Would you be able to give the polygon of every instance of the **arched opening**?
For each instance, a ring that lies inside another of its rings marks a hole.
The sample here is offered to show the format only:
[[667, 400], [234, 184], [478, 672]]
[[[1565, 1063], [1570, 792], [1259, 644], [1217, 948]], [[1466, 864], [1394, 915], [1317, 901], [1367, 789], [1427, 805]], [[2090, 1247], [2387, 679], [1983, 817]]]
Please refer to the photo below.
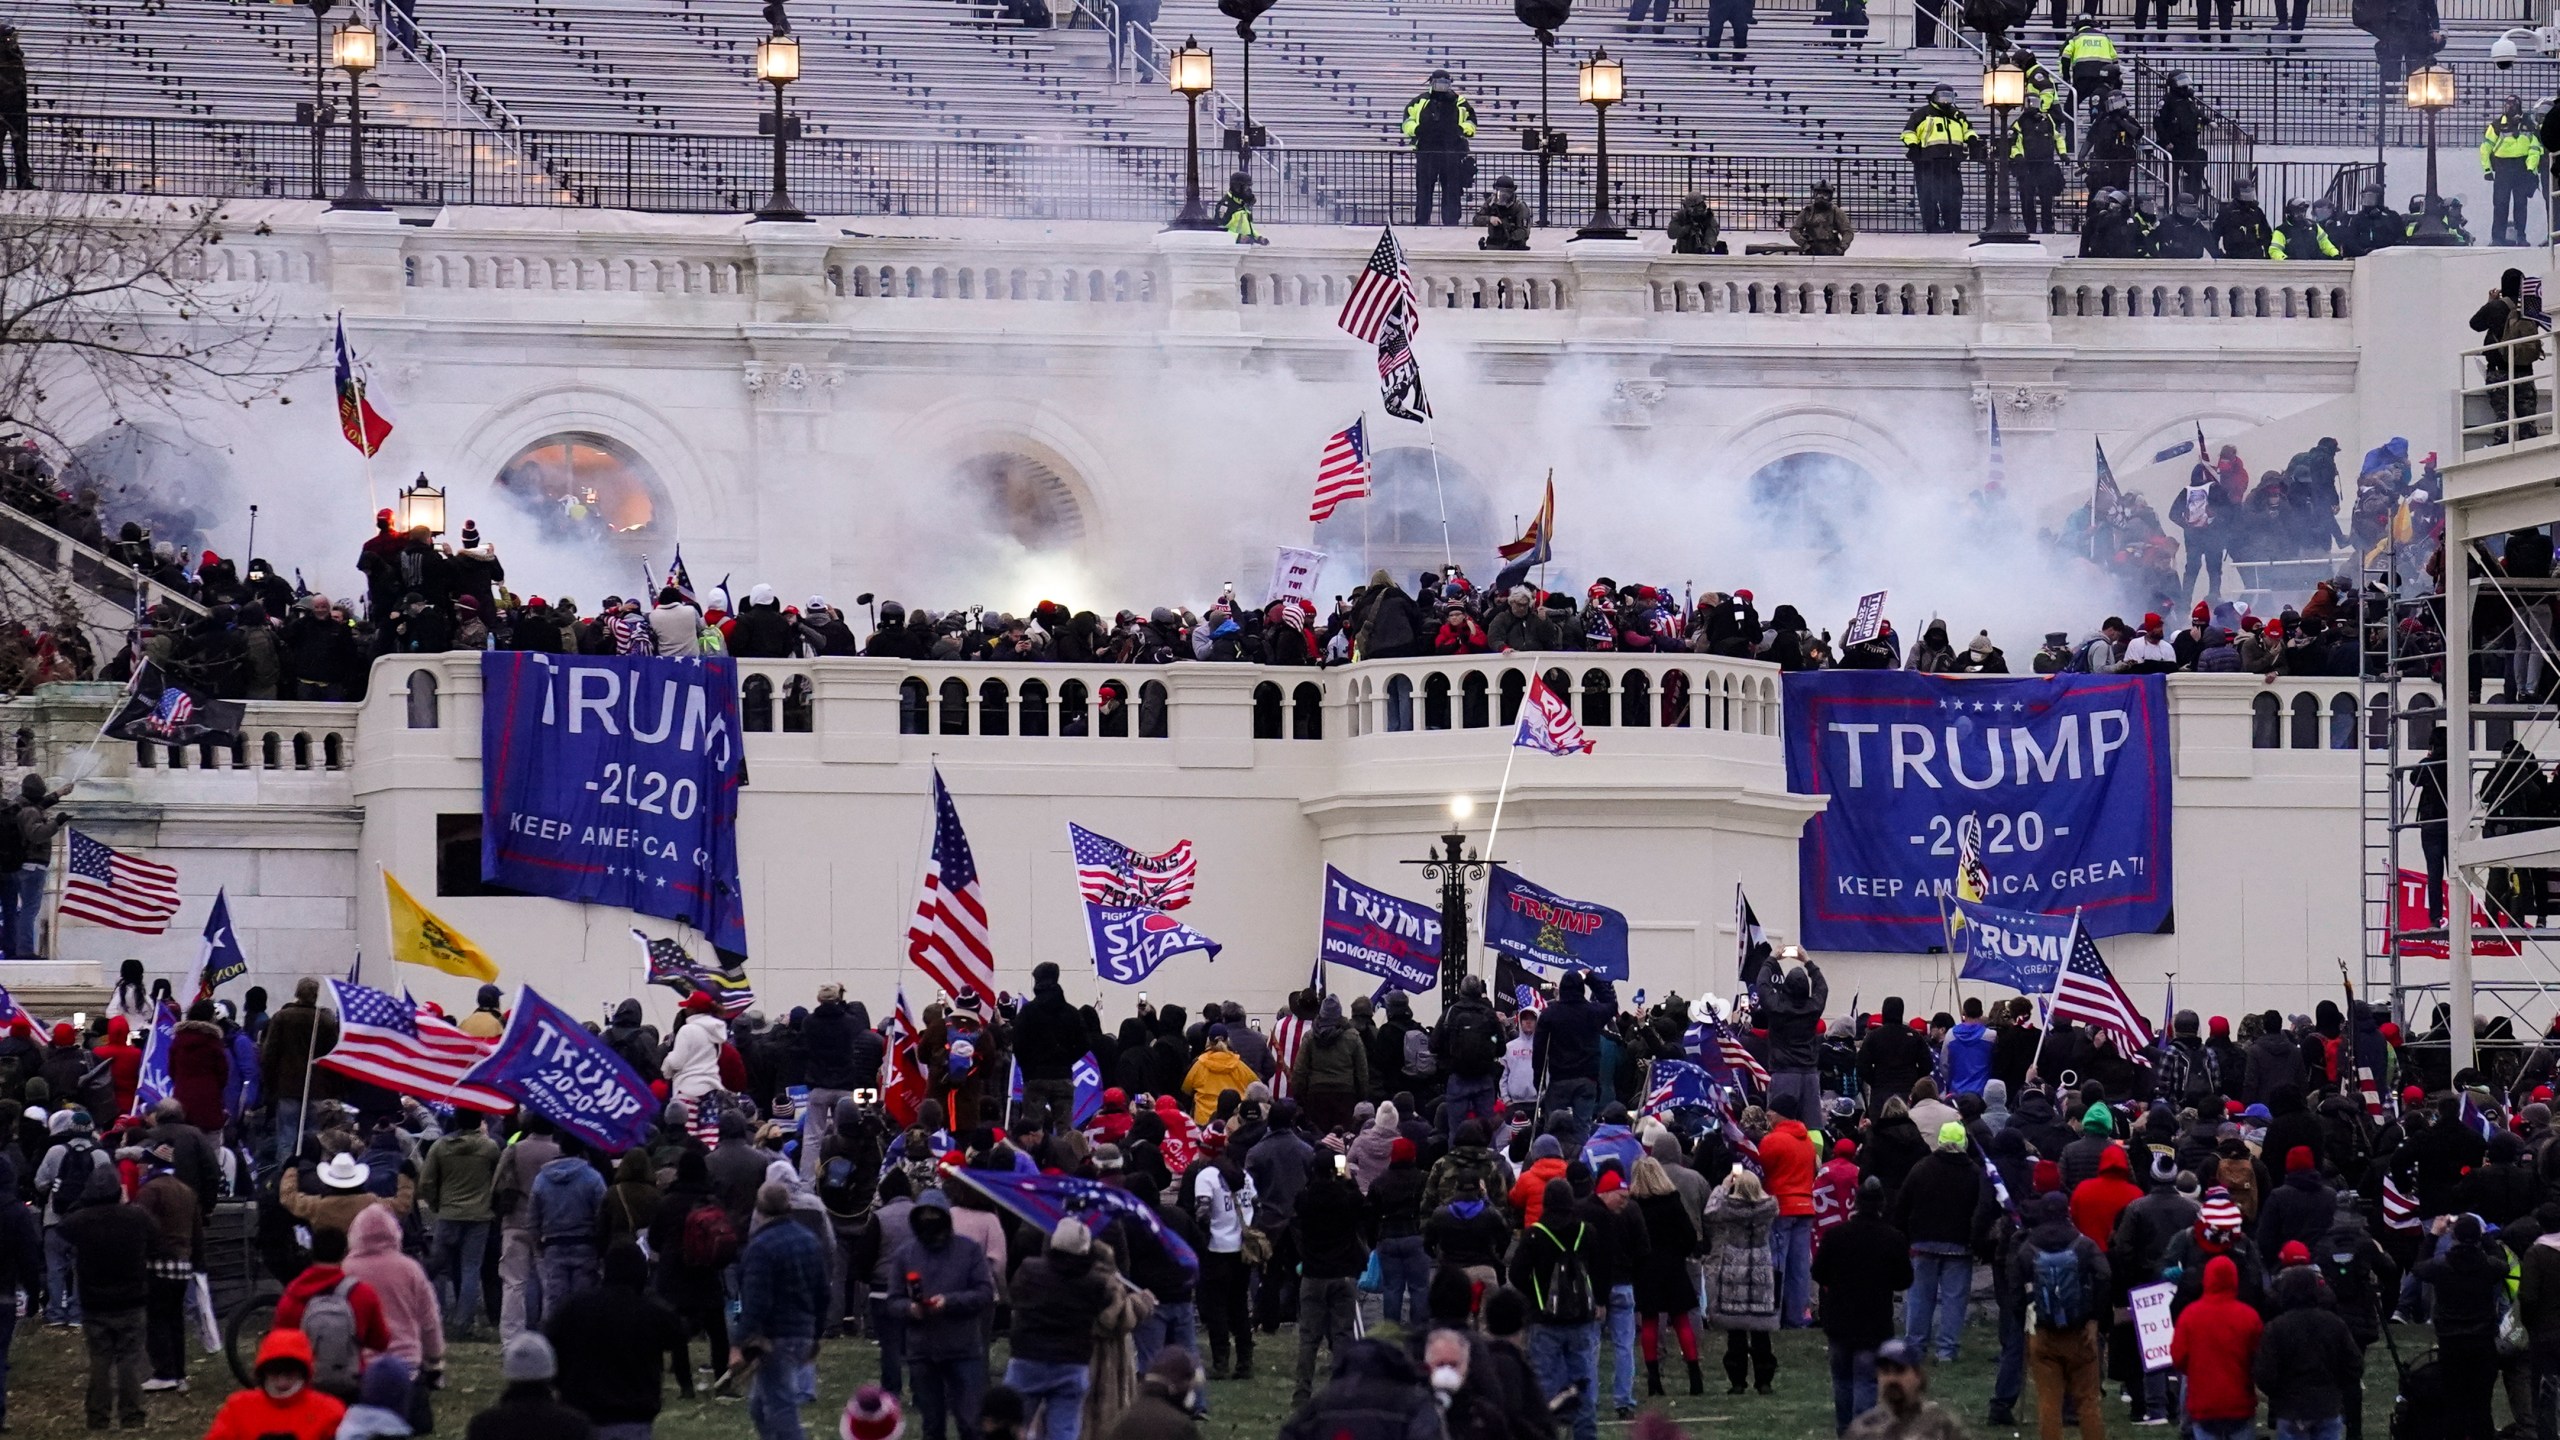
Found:
[[1047, 737], [1050, 732], [1048, 705], [1049, 691], [1044, 681], [1032, 679], [1024, 681], [1019, 692], [1018, 734], [1028, 737]]
[[1010, 698], [1008, 688], [1000, 679], [988, 678], [980, 687], [980, 720], [978, 733], [983, 736], [1004, 736], [1010, 732]]
[[1650, 675], [1643, 670], [1631, 670], [1622, 675], [1620, 697], [1620, 724], [1630, 727], [1648, 727], [1651, 723], [1652, 688]]
[[1098, 733], [1101, 738], [1126, 738], [1129, 733], [1129, 715], [1128, 692], [1124, 683], [1114, 679], [1103, 681], [1097, 693]]
[[2367, 748], [2387, 749], [2390, 738], [2390, 709], [2387, 697], [2377, 693], [2368, 704], [2365, 743]]
[[437, 677], [431, 670], [419, 669], [411, 671], [406, 681], [406, 710], [407, 728], [414, 729], [438, 729], [440, 721]]
[[1274, 682], [1265, 681], [1257, 684], [1253, 693], [1252, 735], [1255, 740], [1277, 740], [1283, 737], [1283, 701], [1281, 688]]
[[2357, 701], [2353, 695], [2341, 691], [2330, 700], [2330, 727], [2329, 748], [2348, 750], [2356, 749], [2359, 714]]
[[1665, 728], [1686, 728], [1692, 724], [1690, 708], [1690, 677], [1686, 670], [1670, 670], [1663, 675], [1661, 690], [1662, 723]]
[[1162, 739], [1169, 736], [1169, 692], [1161, 681], [1149, 680], [1140, 686], [1139, 725], [1139, 738]]
[[742, 729], [748, 732], [770, 732], [774, 727], [774, 686], [769, 676], [754, 673], [743, 680], [740, 687], [740, 708]]
[[1295, 687], [1292, 696], [1292, 738], [1302, 740], [1319, 740], [1323, 738], [1322, 714], [1323, 698], [1321, 687], [1312, 682], [1302, 682]]
[[2282, 708], [2278, 696], [2263, 692], [2252, 698], [2251, 745], [2257, 749], [2281, 749], [2281, 730]]
[[807, 675], [797, 675], [786, 681], [783, 692], [783, 731], [790, 733], [811, 733], [814, 728], [814, 685]]
[[1489, 688], [1486, 676], [1481, 671], [1469, 671], [1463, 678], [1461, 685], [1460, 725], [1464, 729], [1480, 729], [1489, 727]]
[[1388, 678], [1386, 685], [1386, 708], [1385, 729], [1389, 732], [1403, 732], [1412, 730], [1412, 712], [1413, 686], [1411, 676], [1404, 674], [1397, 674]]
[[23, 767], [33, 767], [36, 763], [36, 737], [32, 729], [22, 728], [15, 732], [13, 750], [16, 764]]
[[1448, 674], [1435, 672], [1427, 676], [1424, 683], [1423, 728], [1427, 730], [1446, 730], [1451, 728], [1451, 686]]
[[[1371, 498], [1342, 508], [1316, 528], [1314, 546], [1328, 555], [1327, 573], [1361, 583], [1382, 567], [1411, 593], [1417, 574], [1437, 569], [1446, 553], [1484, 555], [1511, 535], [1500, 533], [1485, 485], [1472, 471], [1444, 453], [1438, 456], [1436, 478], [1432, 450], [1420, 447], [1395, 447], [1374, 452]], [[1447, 519], [1445, 546], [1442, 519], [1444, 499]], [[1334, 588], [1348, 591], [1351, 583], [1338, 583]]]
[[1058, 734], [1063, 737], [1081, 737], [1089, 734], [1088, 703], [1088, 691], [1081, 680], [1069, 679], [1060, 684], [1059, 694]]
[[1610, 683], [1605, 671], [1594, 669], [1586, 672], [1581, 681], [1582, 700], [1582, 723], [1588, 727], [1605, 727], [1611, 724]]
[[919, 678], [911, 677], [900, 683], [899, 720], [900, 733], [919, 735], [930, 733], [929, 720], [930, 692], [926, 682]]
[[1025, 449], [991, 449], [956, 462], [929, 495], [927, 517], [945, 544], [937, 544], [938, 573], [996, 581], [1014, 571], [1028, 555], [1073, 555], [1086, 538], [1086, 517], [1078, 489], [1061, 462]]
[[324, 734], [322, 741], [323, 764], [325, 769], [334, 771], [344, 769], [344, 739], [337, 731]]
[[[309, 770], [312, 766], [312, 746], [310, 734], [303, 732], [297, 732], [292, 739], [293, 768], [297, 770]], [[172, 750], [173, 769], [177, 761], [177, 752]]]
[[956, 677], [945, 679], [940, 688], [940, 710], [938, 730], [941, 735], [968, 735], [968, 714], [970, 703], [970, 691], [966, 682]]
[[260, 763], [262, 769], [273, 770], [281, 768], [281, 738], [276, 732], [267, 732], [261, 737], [260, 748]]
[[549, 542], [605, 547], [636, 555], [648, 551], [673, 528], [664, 489], [653, 468], [626, 445], [611, 438], [588, 432], [561, 432], [526, 445], [501, 467], [495, 481], [497, 491], [534, 522], [540, 535]]
[[2293, 697], [2290, 708], [2289, 748], [2300, 750], [2321, 748], [2320, 723], [2322, 708], [2318, 697], [2308, 692], [2299, 692]]
[[1528, 681], [1521, 671], [1514, 669], [1503, 672], [1500, 684], [1500, 724], [1506, 728], [1516, 723], [1519, 708], [1523, 702]]
[[1875, 477], [1858, 463], [1832, 454], [1808, 451], [1787, 455], [1761, 466], [1746, 481], [1744, 517], [1773, 565], [1806, 564], [1830, 558], [1847, 548], [1850, 537], [1868, 534], [1883, 494]]

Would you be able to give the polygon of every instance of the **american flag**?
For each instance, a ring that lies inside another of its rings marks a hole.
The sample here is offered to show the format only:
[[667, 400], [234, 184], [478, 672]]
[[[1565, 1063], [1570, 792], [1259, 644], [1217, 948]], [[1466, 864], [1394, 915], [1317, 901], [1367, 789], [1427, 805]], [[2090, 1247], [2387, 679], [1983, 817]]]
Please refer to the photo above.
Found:
[[2402, 1184], [2396, 1175], [2386, 1174], [2383, 1180], [2381, 1206], [2383, 1219], [2387, 1228], [2398, 1230], [2415, 1230], [2421, 1228], [2417, 1201]]
[[183, 688], [173, 685], [164, 689], [151, 715], [145, 722], [145, 727], [153, 733], [164, 736], [174, 735], [192, 717], [195, 707], [193, 697]]
[[1320, 459], [1309, 521], [1321, 522], [1329, 518], [1341, 502], [1368, 497], [1372, 492], [1372, 475], [1364, 417], [1330, 436]]
[[937, 767], [933, 775], [934, 837], [908, 936], [910, 960], [949, 995], [976, 994], [991, 1012], [998, 1000], [987, 916], [971, 849], [954, 805]]
[[2358, 1087], [2365, 1114], [2377, 1122], [2387, 1118], [2385, 1104], [2376, 1079], [2370, 1067], [2358, 1066], [2357, 1071]]
[[[1275, 1072], [1270, 1082], [1274, 1098], [1289, 1098], [1294, 1065], [1311, 1029], [1310, 1023], [1299, 1017], [1293, 1008], [1284, 1004], [1274, 1026], [1270, 1042]], [[1308, 989], [1321, 995], [1325, 988], [1324, 963], [1320, 955], [1312, 964]]]
[[448, 1019], [422, 1011], [412, 1000], [334, 978], [327, 983], [341, 1022], [339, 1043], [316, 1061], [320, 1067], [423, 1100], [440, 1101], [494, 1114], [512, 1113], [516, 1102], [495, 1090], [460, 1084], [462, 1077], [491, 1053], [497, 1040], [470, 1036]]
[[1405, 329], [1418, 332], [1419, 305], [1411, 271], [1404, 252], [1391, 227], [1385, 228], [1337, 318], [1338, 327], [1363, 341], [1376, 343], [1389, 316], [1401, 310], [1409, 316]]
[[2071, 951], [2057, 978], [2051, 1013], [2054, 1019], [2072, 1018], [2117, 1036], [2121, 1053], [2128, 1057], [2152, 1043], [2149, 1029], [2130, 998], [2111, 973], [2084, 926], [2075, 923]]
[[[1699, 1032], [1689, 1046], [1711, 1074], [1722, 1071], [1737, 1079], [1746, 1075], [1765, 1092], [1770, 1078], [1766, 1067], [1751, 1052], [1732, 1027], [1716, 1019], [1713, 1014], [1702, 1010], [1695, 1027]], [[1709, 1041], [1714, 1047], [1713, 1058], [1704, 1053]]]
[[1071, 822], [1069, 830], [1080, 890], [1085, 901], [1106, 906], [1146, 906], [1166, 911], [1183, 907], [1192, 897], [1197, 867], [1190, 840], [1185, 839], [1158, 855], [1144, 854]]
[[1390, 315], [1378, 340], [1377, 356], [1383, 407], [1389, 415], [1420, 423], [1427, 422], [1433, 414], [1422, 383], [1419, 366], [1410, 344], [1413, 310], [1405, 309]]
[[181, 903], [175, 868], [126, 855], [75, 830], [67, 830], [69, 861], [60, 901], [61, 918], [87, 920], [104, 926], [144, 934], [162, 934]]

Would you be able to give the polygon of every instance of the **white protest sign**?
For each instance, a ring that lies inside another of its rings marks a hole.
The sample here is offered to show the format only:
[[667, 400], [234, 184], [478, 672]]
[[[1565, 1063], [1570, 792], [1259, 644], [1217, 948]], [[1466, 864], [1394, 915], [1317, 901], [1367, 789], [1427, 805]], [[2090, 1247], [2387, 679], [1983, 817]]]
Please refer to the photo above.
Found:
[[2162, 1282], [2134, 1288], [2129, 1293], [2132, 1314], [2136, 1325], [2146, 1372], [2170, 1369], [2174, 1326], [2170, 1307], [2176, 1290], [2174, 1283]]
[[1278, 547], [1267, 597], [1271, 599], [1289, 598], [1305, 601], [1312, 611], [1316, 601], [1315, 590], [1327, 553], [1315, 550], [1282, 546]]

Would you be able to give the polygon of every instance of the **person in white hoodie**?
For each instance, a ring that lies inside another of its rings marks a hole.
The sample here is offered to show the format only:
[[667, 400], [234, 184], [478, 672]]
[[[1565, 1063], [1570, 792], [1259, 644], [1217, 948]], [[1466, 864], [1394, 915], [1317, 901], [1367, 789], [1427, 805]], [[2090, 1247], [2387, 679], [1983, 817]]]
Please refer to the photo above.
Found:
[[1506, 1046], [1502, 1067], [1500, 1095], [1505, 1104], [1536, 1104], [1540, 1096], [1534, 1061], [1535, 1032], [1538, 1012], [1524, 1009], [1518, 1016], [1518, 1034]]
[[677, 1029], [661, 1068], [673, 1098], [686, 1101], [689, 1106], [721, 1089], [719, 1060], [729, 1035], [726, 1024], [716, 1013], [689, 1011]]
[[649, 614], [649, 625], [655, 641], [655, 653], [661, 657], [683, 657], [698, 654], [702, 622], [701, 610], [684, 598], [681, 592], [671, 586], [659, 591], [657, 607]]

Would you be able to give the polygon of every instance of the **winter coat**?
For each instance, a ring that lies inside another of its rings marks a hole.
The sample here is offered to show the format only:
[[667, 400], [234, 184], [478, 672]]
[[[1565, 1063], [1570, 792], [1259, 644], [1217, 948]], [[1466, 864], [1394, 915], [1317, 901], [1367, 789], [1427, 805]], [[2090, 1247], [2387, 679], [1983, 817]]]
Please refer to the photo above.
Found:
[[2492, 1343], [2498, 1328], [2498, 1306], [2506, 1276], [2502, 1252], [2494, 1259], [2488, 1247], [2493, 1243], [2485, 1240], [2479, 1245], [2454, 1244], [2443, 1256], [2422, 1261], [2414, 1269], [2415, 1278], [2433, 1288], [2433, 1324], [2440, 1347], [2461, 1342]]
[[[975, 1242], [954, 1232], [940, 1248], [926, 1246], [910, 1234], [890, 1258], [890, 1307], [906, 1321], [905, 1354], [917, 1360], [942, 1361], [970, 1358], [984, 1354], [979, 1319], [994, 1307], [994, 1290], [984, 1250]], [[940, 1297], [941, 1307], [929, 1314], [919, 1313], [908, 1296], [911, 1283], [928, 1297]]]
[[1965, 1151], [1934, 1150], [1911, 1169], [1891, 1203], [1888, 1215], [1891, 1224], [1905, 1235], [1910, 1244], [1969, 1244], [1985, 1184], [1981, 1166]]
[[204, 1131], [219, 1133], [230, 1119], [224, 1098], [230, 1075], [229, 1050], [219, 1026], [208, 1022], [184, 1021], [176, 1029], [168, 1062], [174, 1095], [185, 1109], [188, 1123]]
[[378, 1196], [367, 1190], [344, 1192], [328, 1190], [306, 1193], [300, 1187], [300, 1166], [286, 1166], [278, 1188], [279, 1203], [294, 1217], [315, 1229], [336, 1229], [349, 1232], [357, 1216], [368, 1208], [389, 1207], [397, 1217], [405, 1217], [413, 1206], [415, 1181], [405, 1173], [399, 1176], [392, 1196]]
[[308, 1098], [313, 1101], [340, 1098], [335, 1073], [309, 1064], [312, 1059], [329, 1051], [337, 1043], [338, 1023], [335, 1015], [297, 1001], [286, 1004], [271, 1016], [261, 1041], [260, 1068], [272, 1096], [303, 1098], [305, 1073], [308, 1069]]
[[2257, 1386], [2265, 1395], [2271, 1421], [2325, 1421], [2342, 1415], [2347, 1405], [2361, 1405], [2362, 1355], [2342, 1318], [2308, 1298], [2266, 1324], [2251, 1367]]
[[2239, 1097], [2244, 1105], [2270, 1103], [2270, 1098], [2276, 1087], [2289, 1084], [2298, 1087], [2304, 1082], [2300, 1048], [2290, 1037], [2280, 1034], [2263, 1034], [2248, 1048], [2248, 1066]]
[[1768, 1193], [1778, 1202], [1780, 1216], [1802, 1216], [1814, 1214], [1813, 1189], [1817, 1160], [1808, 1132], [1802, 1121], [1780, 1117], [1762, 1141], [1760, 1154]]
[[1545, 1158], [1530, 1162], [1513, 1184], [1506, 1198], [1523, 1229], [1537, 1225], [1543, 1217], [1545, 1187], [1550, 1181], [1564, 1178], [1568, 1163], [1560, 1158]]
[[1761, 999], [1759, 1014], [1768, 1038], [1767, 1067], [1774, 1072], [1813, 1071], [1820, 1065], [1821, 1020], [1828, 998], [1828, 986], [1817, 964], [1806, 962], [1801, 968], [1804, 978], [1800, 983], [1794, 971], [1781, 971], [1774, 959], [1765, 961], [1757, 980]]
[[1989, 1027], [1980, 1022], [1967, 1020], [1959, 1023], [1949, 1033], [1943, 1046], [1947, 1076], [1946, 1092], [1954, 1095], [1982, 1093], [1985, 1085], [1992, 1079], [1995, 1042]]
[[583, 1290], [562, 1303], [546, 1305], [543, 1329], [555, 1349], [562, 1402], [598, 1426], [652, 1422], [662, 1408], [664, 1381], [672, 1361], [681, 1366], [687, 1354], [687, 1328], [665, 1302], [645, 1291], [646, 1265], [630, 1255], [619, 1261], [608, 1256], [602, 1283]]
[[2229, 1259], [2216, 1257], [2206, 1267], [2203, 1296], [2176, 1318], [2172, 1344], [2172, 1363], [2187, 1379], [2185, 1406], [2192, 1419], [2211, 1422], [2242, 1421], [2253, 1418], [2257, 1407], [2251, 1368], [2265, 1327], [2256, 1309], [2238, 1298], [2237, 1270]]
[[[76, 1260], [81, 1304], [94, 1313], [141, 1309], [156, 1228], [141, 1207], [113, 1198], [91, 1199], [53, 1228]], [[115, 1172], [103, 1166], [90, 1172], [90, 1194], [105, 1187], [114, 1196]], [[103, 1176], [108, 1184], [102, 1187], [97, 1183]]]
[[722, 1087], [720, 1081], [720, 1054], [728, 1039], [727, 1024], [715, 1016], [696, 1014], [679, 1026], [662, 1067], [673, 1098], [696, 1100]]
[[1895, 1296], [1909, 1287], [1913, 1277], [1907, 1238], [1880, 1217], [1854, 1215], [1831, 1229], [1814, 1259], [1810, 1278], [1821, 1288], [1821, 1321], [1827, 1337], [1842, 1350], [1872, 1349], [1896, 1332], [1893, 1314]]
[[2316, 1170], [2294, 1171], [2263, 1200], [2255, 1234], [2261, 1260], [2271, 1267], [2275, 1265], [2285, 1242], [2298, 1240], [2308, 1247], [2317, 1247], [2334, 1220], [2335, 1194]]
[[1344, 1020], [1318, 1020], [1313, 1032], [1302, 1044], [1292, 1076], [1293, 1093], [1302, 1098], [1317, 1092], [1358, 1097], [1368, 1093], [1370, 1070], [1369, 1055], [1357, 1032]]
[[445, 1350], [443, 1326], [434, 1287], [420, 1263], [401, 1252], [401, 1226], [389, 1210], [376, 1205], [360, 1213], [349, 1232], [349, 1251], [342, 1270], [373, 1289], [390, 1341], [384, 1351], [407, 1362], [413, 1372], [442, 1366]]
[[550, 1383], [540, 1381], [507, 1383], [495, 1403], [471, 1418], [463, 1440], [588, 1440], [593, 1430], [585, 1414], [555, 1401]]
[[2191, 1227], [2170, 1244], [2161, 1262], [2161, 1279], [2174, 1279], [2179, 1289], [2172, 1299], [2173, 1313], [2180, 1313], [2202, 1298], [2204, 1276], [2213, 1259], [2226, 1257], [2235, 1265], [2239, 1298], [2250, 1307], [2264, 1311], [2266, 1299], [2265, 1272], [2255, 1249], [2244, 1236], [2236, 1240], [2227, 1250], [2211, 1245], [2201, 1238], [2200, 1227]]
[[1649, 1315], [1680, 1315], [1695, 1309], [1698, 1294], [1690, 1285], [1685, 1259], [1696, 1252], [1698, 1237], [1682, 1198], [1676, 1193], [1640, 1198], [1632, 1203], [1644, 1223], [1650, 1246], [1649, 1262], [1637, 1267], [1633, 1279], [1637, 1312]]
[[1780, 1302], [1768, 1239], [1777, 1217], [1777, 1202], [1765, 1197], [1756, 1202], [1744, 1202], [1721, 1190], [1709, 1200], [1705, 1213], [1712, 1247], [1705, 1266], [1709, 1325], [1726, 1330], [1771, 1331], [1778, 1329]]
[[[204, 1440], [328, 1440], [337, 1433], [347, 1408], [342, 1401], [308, 1385], [280, 1403], [255, 1386], [233, 1393], [221, 1406]], [[296, 1329], [270, 1330], [257, 1352], [257, 1365], [296, 1360], [308, 1372], [313, 1359], [309, 1341]], [[558, 1435], [549, 1440], [575, 1440], [574, 1436]]]
[[1072, 1254], [1053, 1249], [1023, 1262], [1014, 1273], [1011, 1289], [1012, 1314], [1011, 1351], [1013, 1358], [1046, 1363], [1085, 1364], [1091, 1360], [1095, 1324], [1113, 1299], [1089, 1254]]
[[732, 1338], [737, 1341], [817, 1338], [829, 1288], [822, 1246], [809, 1229], [788, 1217], [758, 1216], [760, 1222], [739, 1253], [736, 1268], [740, 1300]]
[[479, 1129], [443, 1136], [427, 1149], [418, 1183], [418, 1201], [434, 1219], [461, 1222], [484, 1222], [494, 1217], [493, 1200], [495, 1173], [500, 1157], [500, 1145]]

